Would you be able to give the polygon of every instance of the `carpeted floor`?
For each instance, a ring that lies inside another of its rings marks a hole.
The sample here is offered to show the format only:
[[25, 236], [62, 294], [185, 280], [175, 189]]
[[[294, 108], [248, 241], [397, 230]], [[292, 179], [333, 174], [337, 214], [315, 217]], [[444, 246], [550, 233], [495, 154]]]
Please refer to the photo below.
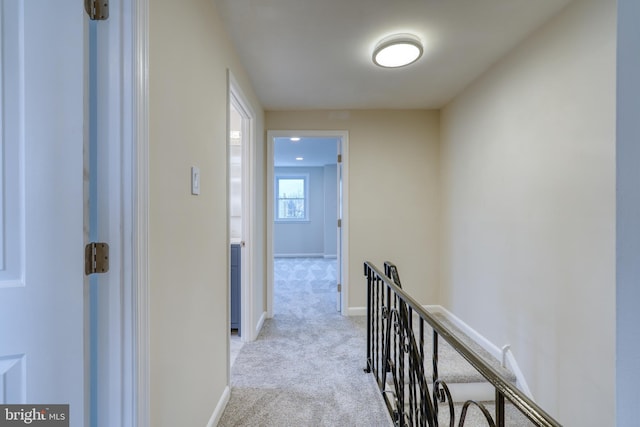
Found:
[[392, 426], [391, 422], [372, 375], [364, 373], [366, 342], [365, 319], [344, 317], [336, 312], [335, 299], [335, 260], [311, 259], [275, 259], [274, 306], [274, 318], [265, 321], [262, 332], [256, 341], [247, 343], [241, 349], [232, 368], [230, 400], [219, 424], [226, 427], [237, 426]]

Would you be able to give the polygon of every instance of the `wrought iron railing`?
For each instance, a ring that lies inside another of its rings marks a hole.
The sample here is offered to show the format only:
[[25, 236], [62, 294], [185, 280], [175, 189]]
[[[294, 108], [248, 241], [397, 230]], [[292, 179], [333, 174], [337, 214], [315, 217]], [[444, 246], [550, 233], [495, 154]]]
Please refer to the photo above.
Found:
[[[477, 407], [490, 427], [505, 427], [505, 402], [510, 402], [513, 407], [537, 426], [560, 427], [560, 424], [521, 391], [495, 368], [489, 364], [451, 332], [448, 327], [427, 311], [402, 289], [397, 268], [391, 263], [385, 261], [385, 273], [380, 272], [371, 262], [364, 262], [364, 271], [367, 281], [367, 363], [365, 371], [373, 373], [395, 425], [399, 427], [410, 426], [439, 427], [438, 410], [448, 410], [447, 425], [454, 427], [458, 416], [458, 427], [464, 427], [469, 408]], [[449, 387], [444, 379], [439, 377], [438, 364], [438, 342], [441, 337], [495, 388], [495, 407], [493, 413], [487, 408], [486, 403], [469, 400], [463, 403], [457, 414]], [[433, 333], [432, 354], [426, 354], [425, 335], [429, 326]], [[428, 379], [425, 373], [425, 356], [432, 361], [432, 377]]]

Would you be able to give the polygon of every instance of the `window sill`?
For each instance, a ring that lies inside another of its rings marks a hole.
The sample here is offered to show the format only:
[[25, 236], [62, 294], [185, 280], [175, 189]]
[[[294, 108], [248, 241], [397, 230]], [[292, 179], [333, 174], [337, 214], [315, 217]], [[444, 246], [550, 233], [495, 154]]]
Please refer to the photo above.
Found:
[[277, 219], [273, 221], [277, 224], [290, 224], [307, 223], [312, 222], [308, 219]]

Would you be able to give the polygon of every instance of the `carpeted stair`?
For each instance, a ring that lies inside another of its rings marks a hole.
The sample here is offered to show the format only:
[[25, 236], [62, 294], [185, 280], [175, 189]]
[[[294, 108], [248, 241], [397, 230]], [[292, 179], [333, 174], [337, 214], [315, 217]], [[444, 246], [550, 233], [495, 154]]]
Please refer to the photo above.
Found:
[[[460, 422], [460, 417], [464, 402], [471, 400], [479, 402], [485, 406], [495, 420], [495, 388], [441, 337], [438, 338], [438, 377], [446, 382], [452, 395], [454, 406], [456, 425]], [[516, 385], [516, 376], [509, 370], [503, 367], [496, 358], [462, 331], [443, 314], [432, 312], [434, 316], [450, 330], [453, 334], [502, 375], [508, 381]], [[432, 389], [432, 375], [433, 371], [431, 355], [433, 348], [433, 330], [425, 324], [425, 375], [431, 391]], [[534, 425], [508, 402], [505, 405], [505, 425], [515, 427], [526, 427]], [[472, 404], [467, 411], [464, 427], [485, 427], [489, 425], [480, 409]], [[450, 411], [447, 403], [440, 403], [438, 412], [439, 426], [450, 426]], [[390, 374], [387, 379], [387, 389], [392, 390], [394, 385]], [[414, 313], [413, 325], [418, 325], [418, 316]]]
[[[480, 403], [486, 407], [495, 421], [495, 391], [492, 385], [479, 373], [456, 351], [441, 337], [438, 341], [439, 347], [438, 351], [439, 361], [438, 366], [439, 378], [445, 380], [449, 388], [454, 402], [455, 420], [455, 426], [459, 426], [460, 418], [464, 403], [468, 400], [473, 400]], [[516, 383], [516, 376], [509, 370], [503, 367], [497, 359], [460, 329], [443, 314], [432, 312], [434, 316], [450, 330], [453, 334], [506, 378], [509, 382]], [[510, 403], [505, 402], [505, 425], [509, 427], [530, 427], [535, 425], [529, 420]], [[433, 346], [433, 338], [432, 329], [425, 325], [425, 374], [427, 378], [429, 390], [432, 391], [432, 366], [431, 357]], [[464, 427], [487, 427], [489, 424], [479, 408], [473, 405], [468, 408], [465, 420]], [[450, 411], [447, 403], [440, 403], [438, 407], [438, 418], [440, 427], [448, 427], [450, 423]], [[366, 331], [366, 317], [352, 317], [363, 332]], [[388, 383], [388, 389], [394, 388], [389, 374]], [[414, 314], [414, 325], [418, 325], [418, 317]]]
[[[479, 372], [478, 372], [456, 351], [441, 337], [438, 341], [439, 345], [439, 360], [438, 369], [440, 378], [446, 381], [456, 402], [463, 402], [467, 400], [488, 401], [494, 399], [494, 389]], [[499, 372], [509, 381], [516, 385], [516, 376], [509, 370], [503, 367], [497, 359], [452, 323], [447, 317], [440, 313], [433, 313], [438, 320], [448, 327], [451, 332], [485, 361]], [[431, 363], [427, 363], [425, 370], [428, 378], [432, 378], [432, 368]], [[429, 332], [428, 351], [432, 352], [432, 334]]]

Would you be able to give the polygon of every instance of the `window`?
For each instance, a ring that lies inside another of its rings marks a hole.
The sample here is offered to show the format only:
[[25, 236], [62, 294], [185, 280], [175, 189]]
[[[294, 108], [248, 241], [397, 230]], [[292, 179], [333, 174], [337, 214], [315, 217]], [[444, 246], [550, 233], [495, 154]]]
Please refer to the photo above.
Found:
[[296, 175], [298, 176], [276, 176], [276, 192], [275, 190], [276, 198], [276, 220], [285, 221], [301, 221], [308, 220], [308, 176]]

